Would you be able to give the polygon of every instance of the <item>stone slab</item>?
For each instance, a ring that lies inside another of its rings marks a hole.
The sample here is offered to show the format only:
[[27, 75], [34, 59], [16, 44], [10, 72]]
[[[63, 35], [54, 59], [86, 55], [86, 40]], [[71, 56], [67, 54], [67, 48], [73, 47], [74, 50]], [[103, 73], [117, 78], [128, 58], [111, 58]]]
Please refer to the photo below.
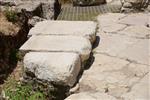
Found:
[[138, 25], [142, 26], [140, 25], [147, 26], [148, 22], [148, 16], [149, 15], [140, 13], [138, 14], [130, 14], [127, 16], [123, 18], [119, 21], [119, 23], [129, 25], [137, 25], [138, 27]]
[[82, 93], [73, 94], [64, 100], [118, 100], [116, 98], [105, 93], [95, 92], [80, 92]]
[[123, 99], [126, 100], [149, 100], [150, 96], [150, 92], [148, 91], [150, 91], [150, 87], [149, 82], [150, 84], [150, 77], [149, 79], [150, 75], [149, 72], [145, 77], [144, 75], [144, 79], [143, 77], [140, 82], [134, 85], [131, 89], [131, 91], [123, 95], [122, 96]]
[[118, 33], [121, 34], [126, 35], [130, 37], [141, 38], [146, 38], [149, 34], [150, 36], [150, 28], [149, 28], [145, 26], [128, 26], [127, 28], [120, 32]]
[[[136, 66], [131, 65], [129, 66], [130, 61], [129, 63], [128, 61], [113, 57], [108, 56], [103, 54], [94, 54], [95, 60], [90, 69], [85, 71], [79, 82], [80, 88], [79, 92], [92, 91], [106, 92], [114, 96], [118, 97], [125, 93], [129, 90], [129, 86], [130, 87], [138, 81], [139, 81], [140, 77], [136, 77], [135, 74], [139, 75], [140, 76], [145, 75], [147, 68], [148, 67], [142, 66], [134, 65]], [[132, 72], [132, 68], [134, 68], [136, 67], [139, 69], [134, 69]], [[131, 74], [129, 76], [129, 72], [133, 74]], [[139, 73], [139, 72], [144, 72], [140, 74]], [[140, 69], [145, 68], [142, 70]], [[127, 72], [128, 70], [128, 74]]]
[[45, 36], [41, 35], [39, 36], [33, 36], [19, 49], [22, 51], [37, 51], [54, 52], [74, 52], [79, 53], [82, 59], [82, 61], [84, 61], [88, 59], [91, 51], [92, 46], [91, 45], [90, 41], [83, 37], [69, 36]]
[[144, 39], [142, 40], [141, 40], [133, 45], [128, 47], [128, 48], [125, 49], [117, 55], [118, 57], [130, 60], [131, 61], [136, 62], [142, 64], [150, 65], [149, 62], [149, 56], [148, 56], [150, 49], [149, 51], [150, 41], [149, 39]]
[[45, 21], [37, 23], [30, 31], [28, 35], [30, 36], [35, 35], [65, 35], [80, 36], [84, 36], [89, 39], [92, 43], [95, 41], [96, 35], [96, 23], [91, 21], [53, 21], [47, 20], [49, 21]]
[[94, 52], [99, 53], [103, 53], [113, 56], [117, 56], [117, 55], [128, 47], [131, 46], [137, 42], [139, 41], [136, 39], [135, 39], [121, 35], [115, 34], [109, 34], [105, 33], [107, 34], [101, 34], [100, 36], [100, 33], [98, 34], [100, 38], [100, 42], [99, 46], [94, 49]]
[[26, 72], [32, 72], [38, 80], [39, 79], [45, 81], [45, 80], [49, 82], [55, 82], [57, 84], [73, 86], [76, 81], [76, 79], [78, 75], [81, 68], [81, 64], [79, 55], [75, 53], [59, 53], [39, 52], [30, 52], [26, 54], [24, 58], [24, 68]]

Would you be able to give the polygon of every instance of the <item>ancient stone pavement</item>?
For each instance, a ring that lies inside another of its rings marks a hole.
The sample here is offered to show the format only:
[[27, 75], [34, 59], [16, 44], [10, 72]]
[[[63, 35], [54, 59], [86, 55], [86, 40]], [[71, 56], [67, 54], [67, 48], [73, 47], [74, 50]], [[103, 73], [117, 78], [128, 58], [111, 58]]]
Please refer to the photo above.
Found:
[[[149, 81], [149, 73], [150, 43], [150, 14], [136, 13], [132, 14], [108, 13], [107, 14], [99, 15], [97, 18], [97, 22], [87, 21], [49, 21], [51, 20], [40, 22], [33, 27], [28, 34], [29, 39], [20, 49], [21, 53], [25, 53], [24, 62], [24, 67], [25, 71], [33, 73], [37, 79], [44, 80], [49, 82], [53, 82], [65, 85], [72, 87], [70, 90], [71, 95], [64, 100], [149, 100], [150, 93], [149, 90]], [[82, 65], [90, 58], [92, 65], [88, 68]], [[79, 81], [77, 81], [77, 77], [82, 69], [85, 69]], [[90, 57], [91, 51], [93, 53], [93, 57]]]
[[100, 41], [98, 45], [93, 51], [94, 55], [93, 55], [95, 60], [94, 61], [92, 65], [88, 70], [84, 71], [83, 75], [80, 80], [77, 86], [79, 87], [77, 93], [72, 95], [65, 100], [149, 100], [150, 98], [150, 94], [149, 90], [150, 88], [149, 81], [150, 83], [149, 76], [149, 65], [150, 51], [149, 46], [150, 48], [150, 42], [149, 38], [150, 34], [150, 30], [149, 26], [150, 22], [150, 14], [129, 14], [129, 15], [113, 13], [109, 13], [98, 17], [98, 25], [99, 27], [97, 35], [100, 39]]

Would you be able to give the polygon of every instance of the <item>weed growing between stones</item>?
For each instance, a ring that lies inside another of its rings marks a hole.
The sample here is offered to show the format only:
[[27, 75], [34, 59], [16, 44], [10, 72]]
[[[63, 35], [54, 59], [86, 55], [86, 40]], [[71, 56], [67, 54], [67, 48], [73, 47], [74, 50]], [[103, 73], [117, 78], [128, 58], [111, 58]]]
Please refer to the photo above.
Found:
[[5, 17], [6, 15], [7, 20], [13, 23], [17, 22], [18, 18], [17, 13], [16, 12], [12, 10], [7, 9], [4, 11]]

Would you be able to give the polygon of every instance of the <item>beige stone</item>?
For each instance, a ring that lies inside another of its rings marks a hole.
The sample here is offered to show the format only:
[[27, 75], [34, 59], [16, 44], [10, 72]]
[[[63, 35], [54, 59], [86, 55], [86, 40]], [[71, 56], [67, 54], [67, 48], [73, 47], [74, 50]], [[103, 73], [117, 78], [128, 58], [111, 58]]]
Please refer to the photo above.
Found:
[[142, 40], [141, 40], [133, 45], [128, 47], [128, 48], [125, 49], [116, 56], [118, 56], [122, 58], [127, 59], [131, 61], [143, 64], [145, 64], [149, 65], [149, 60], [148, 62], [149, 58], [149, 55], [148, 57], [149, 52], [149, 48], [148, 47], [150, 46], [149, 41], [148, 39], [144, 39]]
[[93, 43], [95, 41], [96, 35], [96, 30], [97, 24], [95, 22], [89, 21], [52, 21], [48, 20], [46, 21], [40, 22], [35, 25], [35, 27], [33, 27], [30, 31], [28, 35], [30, 36], [33, 35], [64, 35], [79, 36], [83, 36], [90, 40]]
[[91, 50], [91, 45], [90, 41], [85, 38], [81, 37], [69, 36], [43, 36], [39, 35], [41, 36], [33, 36], [19, 49], [22, 51], [36, 51], [53, 52], [74, 52], [79, 53], [82, 59], [82, 61], [87, 60], [89, 57]]
[[143, 80], [142, 78], [140, 82], [134, 85], [131, 89], [131, 91], [123, 95], [122, 96], [123, 99], [126, 100], [149, 100], [150, 96], [149, 98], [150, 94], [150, 91], [149, 93], [150, 89], [150, 84], [149, 86], [150, 78], [149, 80], [150, 75], [148, 74], [145, 76], [144, 76]]
[[118, 33], [121, 34], [126, 35], [132, 37], [140, 38], [144, 38], [149, 35], [150, 35], [150, 28], [149, 28], [145, 26], [130, 26], [128, 27], [122, 31]]
[[74, 94], [73, 94], [64, 100], [118, 100], [116, 98], [105, 93], [93, 92], [80, 92], [82, 93]]
[[117, 56], [119, 53], [124, 51], [127, 47], [131, 46], [137, 42], [139, 41], [136, 39], [135, 39], [121, 35], [113, 34], [101, 34], [103, 35], [99, 35], [100, 39], [100, 43], [99, 46], [94, 49], [94, 52], [98, 53], [102, 53], [107, 54], [113, 56]]
[[119, 21], [119, 23], [129, 25], [140, 25], [141, 26], [142, 25], [147, 26], [148, 22], [148, 16], [149, 15], [140, 13], [138, 14], [131, 14], [123, 18]]
[[57, 84], [73, 86], [77, 79], [76, 79], [79, 73], [81, 68], [81, 64], [79, 55], [75, 53], [58, 53], [40, 52], [29, 52], [31, 53], [27, 53], [24, 58], [24, 68], [26, 72], [32, 72], [35, 76], [36, 78], [41, 80], [45, 80], [49, 82], [53, 82]]

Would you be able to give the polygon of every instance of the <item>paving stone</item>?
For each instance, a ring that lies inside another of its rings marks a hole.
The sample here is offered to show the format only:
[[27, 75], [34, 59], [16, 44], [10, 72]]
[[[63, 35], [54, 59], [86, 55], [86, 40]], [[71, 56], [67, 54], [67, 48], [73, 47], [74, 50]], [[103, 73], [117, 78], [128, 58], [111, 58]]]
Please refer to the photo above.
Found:
[[119, 34], [123, 34], [131, 37], [141, 38], [145, 38], [146, 36], [150, 35], [150, 28], [149, 28], [145, 26], [131, 26], [127, 27], [127, 28], [120, 32], [119, 33]]
[[76, 81], [76, 79], [78, 75], [81, 68], [81, 64], [79, 55], [75, 53], [59, 53], [39, 52], [30, 52], [26, 54], [24, 58], [24, 66], [25, 72], [29, 72], [34, 74], [36, 78], [44, 81], [53, 82], [58, 84], [65, 85], [73, 86]]
[[149, 15], [140, 13], [138, 14], [131, 14], [123, 18], [118, 22], [120, 23], [130, 25], [140, 25], [141, 26], [142, 25], [147, 26], [148, 22], [148, 16]]
[[150, 74], [146, 74], [148, 75], [144, 76], [143, 80], [142, 78], [140, 82], [134, 85], [131, 89], [131, 91], [123, 95], [122, 96], [123, 99], [126, 100], [149, 100], [150, 92], [149, 93], [150, 88], [149, 81], [150, 83], [150, 78], [149, 80]]
[[125, 17], [126, 15], [127, 17], [127, 15], [119, 13], [106, 13], [108, 14], [99, 15], [97, 18], [98, 21], [100, 25], [105, 26], [107, 26], [111, 24], [112, 23], [117, 23], [119, 19], [121, 19]]
[[82, 93], [74, 94], [73, 94], [64, 100], [118, 100], [116, 98], [105, 93], [93, 92], [80, 92]]
[[114, 96], [116, 96], [118, 97], [122, 95], [122, 93], [126, 93], [133, 84], [137, 82], [140, 78], [133, 75], [129, 75], [125, 73], [126, 72], [121, 70], [129, 64], [129, 62], [128, 61], [122, 60], [121, 59], [108, 56], [100, 54], [96, 54], [95, 56], [94, 54], [95, 60], [93, 64], [89, 70], [85, 71], [79, 82], [80, 86], [80, 91], [93, 91], [106, 92], [106, 91]]
[[37, 23], [35, 27], [31, 29], [28, 35], [30, 36], [33, 35], [67, 35], [80, 36], [84, 36], [89, 39], [92, 43], [95, 41], [96, 35], [96, 28], [97, 26], [95, 22], [89, 21], [45, 21]]
[[131, 76], [143, 77], [144, 76], [150, 71], [149, 68], [150, 66], [146, 65], [137, 64], [133, 63], [129, 64], [129, 65], [124, 67], [123, 69], [122, 67], [122, 70], [126, 75]]
[[32, 51], [37, 51], [54, 52], [75, 52], [79, 53], [82, 59], [82, 61], [84, 61], [88, 59], [91, 51], [91, 45], [90, 41], [85, 38], [81, 37], [69, 36], [45, 36], [42, 35], [38, 36], [33, 36], [19, 49], [22, 51], [27, 51], [25, 52]]
[[107, 26], [102, 26], [100, 27], [102, 31], [109, 33], [117, 33], [117, 32], [122, 30], [127, 27], [125, 26], [127, 25], [113, 23], [111, 25]]
[[101, 34], [100, 37], [100, 41], [99, 46], [94, 49], [94, 52], [99, 53], [105, 53], [112, 56], [116, 56], [121, 52], [127, 48], [127, 47], [132, 45], [136, 43], [137, 42], [139, 41], [136, 39], [135, 39], [121, 35], [113, 34]]
[[149, 51], [150, 51], [148, 47], [150, 46], [150, 40], [148, 39], [145, 39], [141, 40], [133, 45], [125, 49], [116, 56], [118, 56], [125, 59], [131, 60], [131, 61], [143, 64], [149, 65], [149, 60], [148, 62], [149, 58], [149, 55], [148, 57]]

